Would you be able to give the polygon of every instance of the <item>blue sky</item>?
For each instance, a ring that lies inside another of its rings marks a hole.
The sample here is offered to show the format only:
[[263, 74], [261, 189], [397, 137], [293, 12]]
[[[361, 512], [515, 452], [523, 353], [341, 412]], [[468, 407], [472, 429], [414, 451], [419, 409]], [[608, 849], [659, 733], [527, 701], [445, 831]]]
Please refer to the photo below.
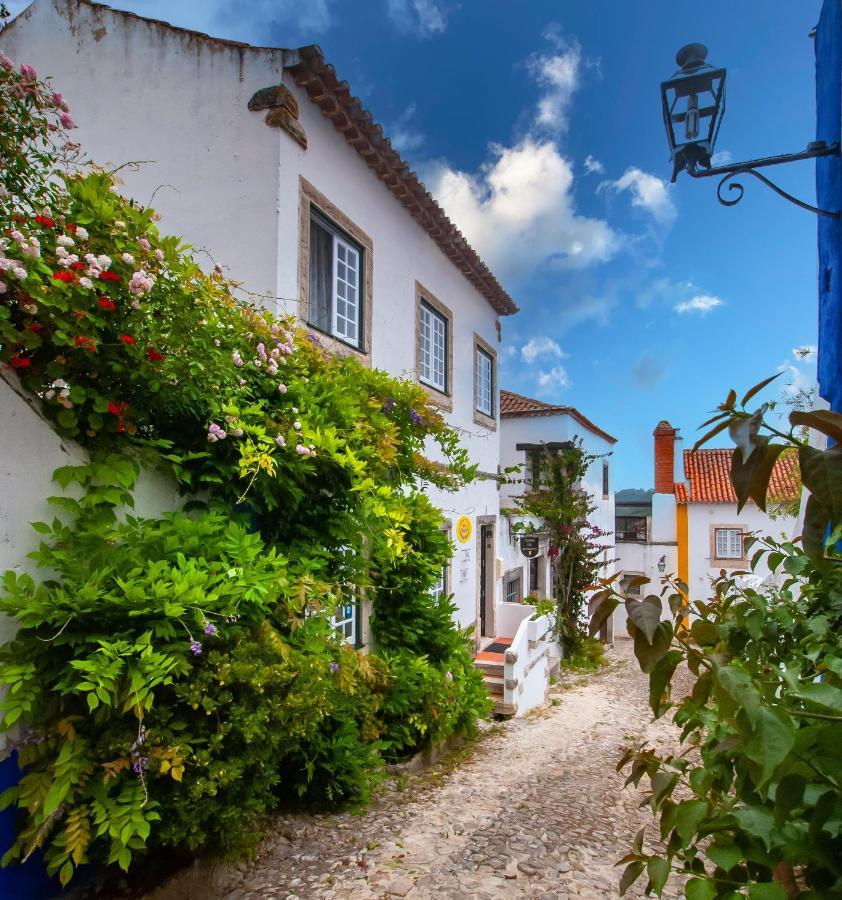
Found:
[[[659, 82], [674, 72], [674, 51], [692, 40], [708, 44], [711, 62], [728, 68], [728, 109], [717, 148], [735, 161], [803, 149], [815, 131], [813, 41], [807, 36], [819, 17], [820, 0], [768, 0], [762, 4], [717, 0], [694, 4], [662, 0], [537, 0], [516, 4], [502, 0], [254, 0], [116, 0], [112, 5], [210, 33], [276, 47], [317, 42], [519, 303], [522, 312], [504, 321], [501, 386], [552, 402], [571, 404], [620, 439], [615, 456], [615, 488], [652, 485], [651, 432], [666, 417], [689, 438], [730, 387], [745, 388], [782, 368], [781, 386], [811, 384], [816, 363], [795, 360], [792, 349], [816, 343], [816, 217], [787, 203], [758, 183], [747, 184], [745, 200], [731, 210], [717, 204], [714, 180], [668, 182], [670, 170], [659, 105]], [[814, 165], [806, 161], [768, 173], [794, 195], [814, 202]], [[27, 3], [11, 2], [13, 13]]]

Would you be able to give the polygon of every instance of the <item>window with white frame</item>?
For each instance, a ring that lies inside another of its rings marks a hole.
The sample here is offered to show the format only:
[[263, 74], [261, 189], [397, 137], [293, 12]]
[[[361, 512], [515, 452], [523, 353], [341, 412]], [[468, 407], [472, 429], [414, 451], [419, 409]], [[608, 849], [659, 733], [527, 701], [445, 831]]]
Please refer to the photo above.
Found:
[[438, 577], [431, 590], [431, 594], [434, 599], [439, 600], [445, 597], [447, 593], [447, 566], [444, 566], [440, 571]]
[[475, 372], [476, 396], [476, 411], [491, 418], [494, 414], [493, 395], [494, 385], [493, 358], [484, 350], [478, 347], [476, 349]]
[[310, 224], [310, 272], [309, 289], [310, 297], [308, 323], [318, 329], [358, 349], [362, 343], [362, 273], [363, 251], [361, 247], [327, 219], [313, 209]]
[[346, 598], [340, 602], [331, 618], [331, 623], [338, 636], [343, 640], [353, 645], [356, 645], [356, 606], [351, 598]]
[[715, 551], [717, 559], [742, 559], [744, 555], [743, 536], [742, 530], [737, 528], [717, 528], [715, 531]]
[[448, 382], [447, 362], [448, 320], [426, 303], [422, 302], [419, 311], [419, 380], [441, 392], [446, 393]]
[[504, 585], [504, 593], [505, 601], [511, 603], [516, 603], [521, 601], [522, 597], [522, 573], [520, 569], [515, 572], [509, 573], [505, 576]]

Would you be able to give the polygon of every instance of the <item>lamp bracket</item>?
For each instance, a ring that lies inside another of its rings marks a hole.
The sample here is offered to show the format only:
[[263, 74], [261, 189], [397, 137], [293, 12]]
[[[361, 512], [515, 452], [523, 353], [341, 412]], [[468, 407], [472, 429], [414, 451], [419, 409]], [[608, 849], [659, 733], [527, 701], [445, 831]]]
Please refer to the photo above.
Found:
[[[839, 220], [842, 216], [839, 211], [831, 211], [813, 206], [794, 197], [775, 184], [770, 179], [755, 170], [759, 168], [820, 157], [840, 155], [840, 146], [838, 142], [829, 145], [822, 141], [810, 143], [804, 151], [762, 158], [755, 160], [708, 168], [698, 168], [695, 164], [688, 167], [687, 171], [690, 176], [696, 178], [723, 176], [717, 187], [717, 196], [720, 203], [725, 206], [733, 206], [740, 202], [744, 194], [743, 183], [730, 180], [741, 175], [750, 175], [763, 183], [785, 199], [806, 210], [828, 218]], [[725, 197], [722, 192], [727, 183], [728, 191], [737, 191], [736, 197]]]

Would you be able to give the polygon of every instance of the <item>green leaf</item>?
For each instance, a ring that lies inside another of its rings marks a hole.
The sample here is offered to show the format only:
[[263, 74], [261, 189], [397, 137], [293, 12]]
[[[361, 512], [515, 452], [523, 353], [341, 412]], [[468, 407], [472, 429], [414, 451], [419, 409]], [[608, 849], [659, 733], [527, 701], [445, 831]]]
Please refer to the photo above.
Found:
[[592, 637], [597, 634], [605, 623], [610, 617], [619, 604], [619, 599], [613, 596], [608, 595], [603, 597], [593, 614], [590, 621], [589, 628], [589, 633]]
[[700, 646], [714, 646], [719, 642], [720, 638], [719, 628], [711, 622], [702, 619], [698, 619], [693, 622], [690, 632], [693, 639]]
[[831, 520], [831, 515], [813, 493], [807, 497], [804, 514], [804, 521], [802, 531], [802, 545], [805, 552], [814, 560], [822, 559], [825, 554], [825, 539]]
[[822, 452], [814, 448], [803, 446], [799, 448], [799, 461], [803, 483], [829, 513], [832, 525], [842, 521], [842, 446], [835, 445]]
[[797, 686], [796, 694], [800, 697], [810, 703], [834, 712], [842, 713], [842, 689], [834, 686], [827, 682], [815, 682]]
[[662, 603], [659, 597], [649, 594], [644, 600], [628, 599], [625, 604], [628, 617], [644, 634], [651, 645], [656, 630], [661, 622]]
[[653, 672], [658, 662], [668, 651], [672, 642], [673, 632], [672, 623], [664, 621], [659, 624], [650, 643], [643, 632], [630, 622], [629, 627], [635, 629], [634, 636], [634, 651], [642, 672], [648, 674]]
[[767, 436], [756, 437], [756, 447], [747, 460], [739, 448], [733, 452], [731, 466], [731, 481], [738, 499], [738, 514], [749, 499], [753, 499], [759, 508], [765, 512], [769, 481], [776, 462], [781, 453], [788, 448], [783, 444], [772, 444]]
[[630, 862], [624, 871], [619, 884], [619, 892], [620, 896], [624, 896], [626, 892], [634, 883], [644, 871], [645, 864], [642, 860]]
[[666, 703], [668, 693], [667, 688], [677, 667], [683, 659], [683, 654], [677, 650], [670, 650], [656, 663], [650, 674], [649, 685], [649, 703], [656, 718], [660, 717], [667, 708]]
[[652, 890], [660, 897], [671, 870], [668, 860], [654, 856], [649, 858], [646, 865], [647, 873]]
[[771, 812], [765, 809], [753, 807], [751, 808], [737, 809], [732, 812], [740, 827], [750, 835], [762, 840], [768, 852], [771, 848], [771, 836], [774, 826], [774, 821]]
[[708, 806], [707, 802], [703, 800], [689, 800], [681, 803], [676, 811], [675, 829], [678, 833], [685, 847], [689, 846], [697, 832], [699, 824], [707, 814]]
[[728, 872], [744, 860], [743, 853], [737, 845], [733, 844], [722, 844], [714, 843], [707, 847], [705, 851], [708, 858], [725, 871]]
[[842, 417], [839, 413], [828, 410], [815, 410], [807, 412], [797, 410], [790, 413], [790, 423], [794, 426], [806, 426], [834, 439], [838, 443], [842, 444]]
[[715, 671], [717, 686], [733, 700], [737, 707], [741, 707], [746, 713], [753, 728], [757, 723], [759, 718], [761, 706], [761, 697], [747, 673], [732, 663], [731, 665], [718, 667]]
[[789, 895], [782, 885], [774, 883], [759, 883], [748, 886], [748, 897], [752, 900], [788, 900]]
[[686, 900], [713, 900], [716, 896], [716, 888], [713, 882], [709, 880], [704, 880], [697, 878], [692, 878], [685, 884], [685, 896]]

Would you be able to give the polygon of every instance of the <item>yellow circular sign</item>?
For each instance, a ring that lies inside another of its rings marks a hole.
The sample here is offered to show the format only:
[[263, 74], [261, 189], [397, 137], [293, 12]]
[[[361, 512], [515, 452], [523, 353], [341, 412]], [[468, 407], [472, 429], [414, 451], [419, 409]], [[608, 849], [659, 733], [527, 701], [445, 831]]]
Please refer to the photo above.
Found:
[[473, 527], [470, 517], [464, 515], [459, 517], [456, 524], [456, 536], [460, 543], [466, 543], [471, 539]]

